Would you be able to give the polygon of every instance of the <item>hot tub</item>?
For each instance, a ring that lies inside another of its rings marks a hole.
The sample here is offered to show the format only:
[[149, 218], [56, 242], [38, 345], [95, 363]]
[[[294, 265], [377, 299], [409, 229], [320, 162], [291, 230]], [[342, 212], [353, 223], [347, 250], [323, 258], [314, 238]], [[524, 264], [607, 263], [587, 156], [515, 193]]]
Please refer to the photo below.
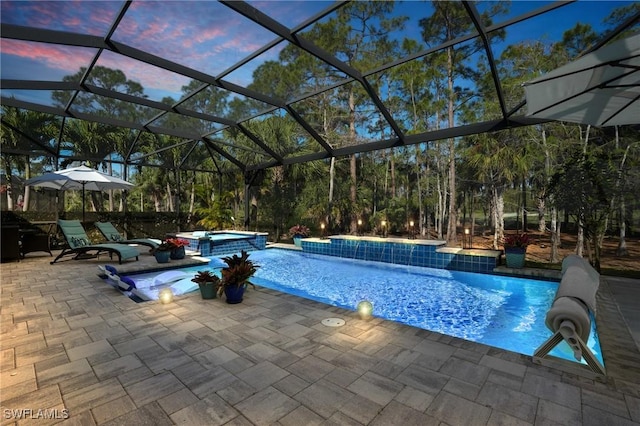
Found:
[[174, 236], [185, 239], [189, 241], [189, 249], [200, 252], [201, 256], [216, 256], [234, 253], [244, 250], [246, 251], [261, 250], [265, 249], [268, 233], [227, 230], [221, 231], [198, 231], [179, 233]]

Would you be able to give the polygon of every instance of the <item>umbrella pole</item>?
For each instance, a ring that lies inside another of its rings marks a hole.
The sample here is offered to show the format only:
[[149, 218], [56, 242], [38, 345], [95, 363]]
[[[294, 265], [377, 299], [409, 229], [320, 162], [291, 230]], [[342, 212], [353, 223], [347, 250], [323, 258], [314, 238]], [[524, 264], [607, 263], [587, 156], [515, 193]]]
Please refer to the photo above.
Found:
[[82, 219], [83, 225], [85, 222], [85, 184], [83, 181], [82, 186]]

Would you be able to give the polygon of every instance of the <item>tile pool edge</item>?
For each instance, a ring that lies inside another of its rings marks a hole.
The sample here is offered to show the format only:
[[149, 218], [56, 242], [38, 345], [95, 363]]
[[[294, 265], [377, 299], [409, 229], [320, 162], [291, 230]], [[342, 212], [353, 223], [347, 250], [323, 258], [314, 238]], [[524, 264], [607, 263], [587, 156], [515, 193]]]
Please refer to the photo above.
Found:
[[446, 242], [439, 240], [430, 240], [372, 237], [366, 236], [362, 237], [349, 235], [337, 235], [324, 238], [306, 238], [301, 240], [301, 247], [304, 252], [359, 260], [376, 261], [411, 266], [416, 266], [470, 272], [493, 274], [500, 261], [503, 251], [495, 250], [467, 249], [451, 247], [445, 247]]

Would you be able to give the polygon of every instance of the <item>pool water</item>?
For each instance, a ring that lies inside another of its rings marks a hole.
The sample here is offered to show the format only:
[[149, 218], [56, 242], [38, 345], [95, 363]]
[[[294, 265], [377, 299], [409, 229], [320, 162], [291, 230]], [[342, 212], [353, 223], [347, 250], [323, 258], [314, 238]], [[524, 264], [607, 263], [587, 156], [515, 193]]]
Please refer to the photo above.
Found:
[[251, 238], [247, 236], [242, 234], [224, 233], [222, 234], [211, 234], [207, 235], [207, 239], [214, 241], [225, 241], [229, 240], [246, 239]]
[[[291, 250], [270, 248], [251, 252], [250, 259], [260, 266], [251, 281], [256, 285], [355, 311], [359, 302], [365, 300], [373, 303], [373, 316], [527, 355], [533, 355], [534, 351], [552, 335], [543, 322], [554, 298], [559, 283], [527, 279], [349, 259], [307, 253]], [[197, 286], [189, 280], [200, 270], [213, 270], [220, 276], [219, 269], [224, 265], [219, 258], [212, 257], [209, 265], [183, 268], [174, 271], [138, 274], [130, 276], [136, 283], [136, 294], [143, 299], [157, 299], [161, 288], [170, 287], [176, 295], [198, 290]], [[595, 322], [592, 320], [592, 330], [587, 344], [598, 360], [603, 363]], [[573, 353], [562, 341], [550, 354], [574, 362]]]
[[[537, 348], [553, 334], [544, 324], [545, 316], [553, 301], [559, 283], [528, 279], [381, 263], [324, 256], [283, 249], [269, 249], [252, 252], [250, 258], [261, 266], [251, 280], [254, 284], [355, 311], [358, 303], [364, 300], [372, 303], [374, 316], [531, 356]], [[592, 332], [587, 344], [598, 359], [603, 362], [594, 321], [592, 321]], [[575, 361], [568, 346], [563, 341], [550, 354]]]

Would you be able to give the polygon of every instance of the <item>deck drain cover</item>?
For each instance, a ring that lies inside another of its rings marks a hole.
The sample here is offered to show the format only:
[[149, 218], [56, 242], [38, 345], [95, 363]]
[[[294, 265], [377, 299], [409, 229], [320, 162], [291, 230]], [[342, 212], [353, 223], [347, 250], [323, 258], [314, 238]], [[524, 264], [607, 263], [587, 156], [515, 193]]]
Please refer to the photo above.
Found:
[[345, 325], [345, 321], [343, 319], [339, 318], [328, 318], [321, 321], [322, 324], [329, 327], [339, 327]]

